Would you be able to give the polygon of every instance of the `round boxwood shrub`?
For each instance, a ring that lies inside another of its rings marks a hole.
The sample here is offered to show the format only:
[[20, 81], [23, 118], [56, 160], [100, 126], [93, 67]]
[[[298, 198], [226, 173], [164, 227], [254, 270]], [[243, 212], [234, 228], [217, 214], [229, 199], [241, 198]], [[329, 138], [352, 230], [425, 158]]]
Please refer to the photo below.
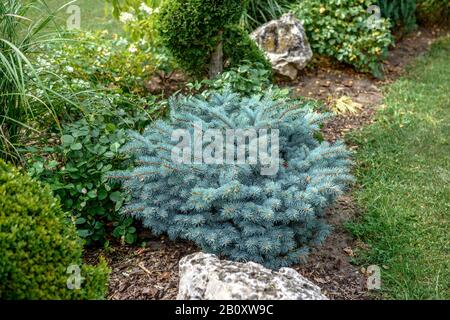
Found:
[[[74, 224], [60, 208], [58, 201], [53, 197], [49, 188], [21, 173], [15, 168], [6, 164], [0, 160], [0, 299], [100, 299], [104, 297], [109, 271], [104, 260], [101, 260], [98, 266], [82, 265], [82, 243], [76, 232]], [[78, 266], [82, 280], [79, 289], [75, 279], [77, 270]], [[76, 286], [69, 289], [68, 284]]]
[[163, 3], [159, 15], [157, 26], [157, 32], [164, 46], [169, 49], [180, 66], [193, 75], [202, 75], [207, 74], [211, 57], [218, 44], [223, 41], [224, 62], [231, 67], [239, 65], [242, 60], [247, 60], [255, 62], [260, 62], [270, 68], [270, 64], [242, 28], [237, 26], [245, 8], [248, 4], [248, 0], [168, 0]]

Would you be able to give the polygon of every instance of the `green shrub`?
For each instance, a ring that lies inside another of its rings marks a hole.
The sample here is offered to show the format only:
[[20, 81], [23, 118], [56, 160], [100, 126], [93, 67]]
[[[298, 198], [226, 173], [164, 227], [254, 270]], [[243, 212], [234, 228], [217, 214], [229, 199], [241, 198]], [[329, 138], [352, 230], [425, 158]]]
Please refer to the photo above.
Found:
[[417, 8], [417, 16], [419, 23], [424, 25], [443, 24], [448, 24], [450, 21], [450, 1], [446, 0], [417, 0], [418, 3]]
[[266, 60], [262, 53], [255, 53], [260, 50], [252, 43], [247, 34], [236, 28], [248, 0], [169, 0], [162, 3], [157, 25], [158, 33], [163, 45], [169, 49], [181, 67], [193, 75], [203, 75], [207, 73], [211, 57], [218, 44], [223, 40], [224, 44], [224, 60], [229, 62], [226, 64], [230, 67], [239, 65], [242, 60], [250, 60], [267, 64]]
[[271, 74], [260, 63], [244, 62], [241, 66], [233, 68], [224, 72], [218, 77], [212, 80], [207, 79], [193, 84], [188, 84], [189, 87], [198, 91], [203, 86], [209, 91], [222, 91], [231, 89], [232, 91], [240, 94], [243, 96], [250, 96], [263, 92], [271, 86]]
[[[97, 93], [97, 95], [86, 100], [79, 110], [82, 116], [72, 121], [63, 123], [62, 137], [55, 136], [60, 143], [47, 144], [48, 139], [42, 138], [43, 142], [27, 149], [33, 155], [28, 162], [30, 174], [49, 184], [55, 194], [61, 201], [63, 209], [73, 214], [80, 236], [86, 239], [88, 245], [97, 242], [102, 243], [113, 236], [119, 238], [128, 243], [133, 243], [136, 239], [136, 230], [132, 225], [133, 219], [125, 218], [117, 214], [125, 199], [120, 187], [103, 177], [109, 170], [123, 168], [123, 163], [127, 158], [118, 153], [118, 149], [128, 140], [125, 133], [128, 129], [140, 130], [151, 121], [152, 103], [157, 104], [151, 98], [131, 100], [125, 96], [103, 93]], [[148, 106], [149, 110], [145, 110], [139, 104]]]
[[367, 12], [367, 8], [373, 3], [369, 0], [362, 0], [357, 2], [353, 0], [310, 0], [302, 1], [293, 7], [294, 12], [303, 23], [311, 45], [314, 51], [319, 54], [333, 57], [339, 61], [355, 66], [358, 70], [371, 72], [376, 76], [382, 76], [381, 61], [386, 57], [389, 45], [392, 43], [392, 39], [389, 28], [389, 22], [383, 18], [376, 20], [370, 18], [371, 14]]
[[147, 53], [150, 52], [152, 59], [152, 64], [158, 72], [163, 71], [167, 74], [172, 72], [177, 67], [176, 63], [167, 48], [162, 45], [160, 40], [156, 31], [156, 25], [158, 21], [158, 14], [163, 0], [106, 0], [113, 5], [113, 13], [115, 17], [121, 21], [129, 38], [140, 45], [145, 44]]
[[157, 21], [157, 13], [159, 12], [159, 8], [163, 0], [105, 0], [113, 5], [113, 14], [115, 18], [119, 19], [122, 23], [126, 32], [135, 40], [139, 40], [144, 39], [151, 42], [157, 41], [157, 35], [155, 32], [155, 24]]
[[416, 0], [378, 0], [378, 4], [381, 10], [382, 16], [388, 19], [390, 19], [392, 28], [398, 31], [398, 27], [402, 31], [406, 33], [412, 31], [416, 26]]
[[[64, 33], [64, 41], [42, 44], [41, 48], [44, 53], [35, 57], [41, 74], [47, 82], [49, 72], [58, 75], [61, 79], [69, 84], [82, 81], [88, 83], [90, 88], [100, 89], [107, 87], [119, 88], [122, 93], [146, 94], [144, 81], [151, 77], [159, 68], [158, 58], [148, 41], [130, 41], [124, 38], [113, 35], [109, 35], [107, 31]], [[59, 89], [58, 84], [52, 83], [52, 89]], [[53, 81], [59, 82], [59, 78], [54, 78]]]
[[[139, 70], [147, 65], [145, 51], [138, 47], [135, 53], [128, 51], [133, 44], [123, 39], [110, 40], [104, 34], [80, 33], [64, 43], [46, 46], [48, 55], [36, 57], [46, 83], [51, 83], [55, 93], [52, 97], [53, 104], [65, 112], [60, 115], [62, 129], [50, 125], [46, 131], [33, 139], [33, 144], [24, 150], [28, 157], [28, 171], [34, 177], [49, 184], [55, 195], [61, 199], [61, 204], [64, 210], [73, 214], [80, 236], [84, 238], [88, 244], [102, 243], [115, 237], [129, 243], [136, 241], [136, 230], [132, 224], [134, 220], [122, 218], [117, 213], [124, 199], [119, 187], [102, 177], [108, 170], [122, 168], [125, 158], [117, 153], [117, 149], [126, 142], [125, 131], [130, 129], [140, 130], [156, 117], [160, 117], [164, 112], [164, 104], [158, 102], [154, 96], [144, 95], [143, 81], [148, 72]], [[135, 68], [139, 69], [136, 73], [132, 72]]]
[[[84, 116], [77, 120], [63, 124], [62, 137], [55, 136], [60, 143], [41, 147], [35, 146], [27, 149], [32, 155], [28, 162], [30, 175], [49, 184], [56, 196], [61, 200], [61, 204], [64, 210], [73, 213], [80, 237], [86, 238], [87, 244], [102, 243], [113, 236], [119, 238], [128, 243], [133, 243], [136, 239], [136, 230], [132, 224], [133, 220], [124, 218], [116, 214], [125, 199], [118, 185], [114, 184], [104, 178], [104, 174], [113, 168], [121, 168], [125, 158], [118, 153], [118, 149], [127, 141], [125, 133], [127, 129], [139, 129], [152, 120], [144, 110], [118, 98], [104, 97], [105, 101], [88, 100], [94, 104], [83, 111]], [[113, 104], [108, 107], [107, 103]]]
[[275, 99], [279, 99], [290, 98], [290, 91], [287, 87], [282, 89], [272, 84], [271, 72], [266, 69], [261, 63], [253, 63], [249, 61], [245, 61], [238, 67], [234, 67], [224, 72], [214, 79], [206, 79], [187, 84], [187, 88], [190, 90], [191, 96], [201, 92], [201, 96], [208, 97], [219, 92], [233, 91], [243, 97], [248, 97], [254, 95], [259, 95], [270, 92], [271, 96]]
[[[33, 180], [0, 160], [0, 299], [98, 299], [103, 298], [106, 291], [106, 285], [109, 272], [104, 260], [97, 266], [82, 265], [82, 243], [76, 233], [76, 228], [61, 209], [58, 202], [51, 194], [50, 189]], [[70, 275], [67, 270], [70, 265], [81, 266], [81, 276], [85, 278], [81, 283], [81, 288], [70, 290], [67, 285]]]

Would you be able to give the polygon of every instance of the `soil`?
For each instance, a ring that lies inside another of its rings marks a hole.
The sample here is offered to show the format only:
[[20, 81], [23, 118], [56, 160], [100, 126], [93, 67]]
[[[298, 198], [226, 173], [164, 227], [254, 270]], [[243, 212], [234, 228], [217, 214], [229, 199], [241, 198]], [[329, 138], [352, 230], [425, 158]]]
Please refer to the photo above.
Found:
[[172, 300], [177, 298], [179, 277], [178, 276], [178, 263], [180, 259], [186, 255], [199, 251], [194, 244], [186, 242], [172, 242], [163, 237], [157, 238], [150, 236], [152, 238], [147, 238], [148, 234], [141, 234], [139, 239], [145, 239], [145, 247], [118, 245], [107, 250], [101, 249], [94, 250], [86, 253], [85, 258], [86, 262], [92, 264], [96, 264], [100, 255], [105, 257], [112, 271], [110, 275], [109, 288], [107, 298], [111, 300]]
[[[324, 125], [323, 133], [326, 140], [334, 141], [343, 137], [346, 132], [355, 130], [371, 123], [376, 110], [382, 106], [383, 97], [382, 86], [395, 80], [405, 72], [405, 68], [414, 59], [425, 52], [433, 41], [443, 34], [444, 30], [436, 29], [420, 29], [410, 34], [398, 42], [395, 48], [390, 51], [389, 56], [384, 65], [385, 79], [376, 79], [369, 75], [358, 73], [348, 66], [334, 64], [326, 59], [320, 59], [300, 76], [297, 82], [281, 84], [292, 88], [296, 95], [322, 100], [326, 106], [331, 106], [336, 99], [344, 95], [361, 104], [362, 108], [355, 114], [338, 115]], [[144, 232], [139, 239], [145, 239], [145, 247], [125, 246], [114, 246], [108, 249], [92, 249], [86, 253], [85, 259], [89, 263], [95, 263], [100, 255], [105, 256], [112, 270], [110, 278], [108, 298], [113, 300], [134, 299], [175, 299], [178, 291], [178, 262], [185, 255], [198, 251], [194, 244], [186, 242], [170, 242], [165, 237], [155, 238], [150, 234]], [[326, 219], [334, 229], [323, 245], [314, 249], [304, 264], [293, 266], [297, 271], [321, 287], [324, 294], [331, 299], [373, 299], [375, 296], [367, 291], [365, 270], [352, 264], [352, 259], [355, 248], [365, 248], [364, 244], [353, 239], [344, 226], [345, 222], [359, 216], [362, 212], [355, 203], [351, 191], [337, 200], [334, 206], [327, 211]], [[166, 80], [173, 84], [178, 81]]]
[[293, 267], [301, 274], [315, 283], [321, 288], [323, 293], [331, 299], [345, 299], [358, 300], [370, 298], [366, 288], [367, 279], [363, 269], [359, 269], [351, 263], [351, 259], [354, 255], [354, 249], [357, 247], [366, 247], [363, 243], [354, 241], [352, 237], [343, 226], [345, 222], [357, 216], [360, 212], [359, 208], [355, 205], [351, 195], [345, 195], [336, 200], [335, 205], [327, 211], [326, 218], [329, 224], [333, 226], [333, 230], [326, 240], [324, 244], [319, 247], [312, 249], [305, 264], [298, 265]]

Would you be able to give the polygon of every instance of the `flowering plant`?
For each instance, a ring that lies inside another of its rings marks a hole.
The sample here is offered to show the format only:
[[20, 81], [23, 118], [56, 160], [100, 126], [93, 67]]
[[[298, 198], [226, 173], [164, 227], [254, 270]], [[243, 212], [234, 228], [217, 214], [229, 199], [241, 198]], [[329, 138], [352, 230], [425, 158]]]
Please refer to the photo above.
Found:
[[124, 25], [125, 30], [135, 40], [144, 39], [152, 42], [156, 41], [156, 37], [154, 25], [155, 25], [156, 18], [159, 12], [159, 7], [163, 0], [106, 0], [112, 3], [114, 9], [113, 13]]
[[46, 71], [47, 74], [56, 74], [61, 77], [51, 80], [52, 86], [64, 87], [73, 91], [109, 88], [116, 88], [121, 92], [142, 95], [146, 92], [144, 81], [152, 76], [158, 68], [158, 62], [151, 50], [151, 46], [144, 40], [138, 41], [127, 40], [114, 34], [110, 36], [107, 31], [85, 32], [80, 31], [65, 35], [67, 41], [54, 44], [42, 44], [45, 53], [36, 57], [38, 64], [38, 70]]

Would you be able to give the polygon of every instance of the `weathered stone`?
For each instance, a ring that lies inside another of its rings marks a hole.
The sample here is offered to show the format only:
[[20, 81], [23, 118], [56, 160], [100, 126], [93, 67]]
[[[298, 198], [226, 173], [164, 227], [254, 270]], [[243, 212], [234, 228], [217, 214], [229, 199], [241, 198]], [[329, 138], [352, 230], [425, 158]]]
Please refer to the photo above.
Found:
[[273, 271], [253, 262], [245, 263], [234, 262], [225, 260], [219, 260], [215, 255], [199, 252], [185, 257], [179, 262], [180, 274], [178, 300], [323, 300], [327, 299], [318, 287], [291, 268], [283, 268], [278, 271]]
[[253, 32], [251, 36], [265, 53], [272, 64], [275, 73], [289, 78], [294, 81], [297, 77], [298, 71], [303, 69], [312, 58], [313, 54], [302, 24], [291, 12], [282, 16], [280, 19], [271, 21], [263, 25]]

